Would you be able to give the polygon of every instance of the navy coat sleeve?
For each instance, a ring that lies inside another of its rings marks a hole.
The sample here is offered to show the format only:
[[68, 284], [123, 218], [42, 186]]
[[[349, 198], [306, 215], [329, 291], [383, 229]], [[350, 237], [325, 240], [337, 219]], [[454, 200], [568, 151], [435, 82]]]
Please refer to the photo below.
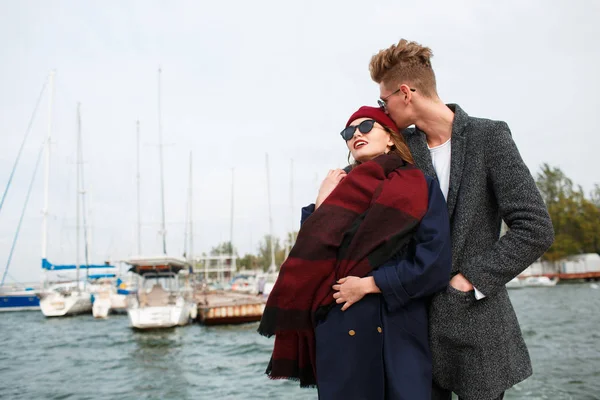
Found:
[[300, 225], [302, 225], [306, 220], [315, 210], [315, 204], [310, 204], [310, 205], [303, 207], [301, 211], [301, 220]]
[[431, 295], [447, 286], [450, 278], [452, 260], [451, 253], [450, 227], [447, 206], [439, 185], [436, 180], [427, 177], [429, 190], [428, 209], [415, 234], [413, 247], [404, 258], [396, 257], [372, 272], [376, 284], [381, 291], [389, 311], [397, 310], [412, 299], [425, 297]]

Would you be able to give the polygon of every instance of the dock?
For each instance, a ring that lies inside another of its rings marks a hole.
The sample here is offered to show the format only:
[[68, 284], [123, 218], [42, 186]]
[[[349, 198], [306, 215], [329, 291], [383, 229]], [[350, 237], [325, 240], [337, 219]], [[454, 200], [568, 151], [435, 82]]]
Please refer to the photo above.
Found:
[[531, 276], [543, 276], [547, 277], [551, 279], [557, 278], [564, 281], [571, 280], [600, 280], [600, 272], [596, 271], [588, 271], [584, 272], [562, 273], [552, 273], [532, 274], [528, 274], [523, 274], [519, 276], [525, 278]]
[[530, 277], [539, 277], [544, 276], [553, 279], [557, 278], [561, 281], [575, 281], [580, 280], [595, 281], [600, 280], [600, 255], [595, 253], [585, 254], [574, 255], [555, 262], [551, 262], [539, 261], [534, 263], [521, 273], [519, 277], [523, 278]]
[[260, 321], [265, 307], [266, 300], [261, 296], [239, 293], [228, 291], [213, 291], [205, 293], [201, 292], [196, 292], [194, 296], [198, 306], [198, 319], [200, 323], [207, 325], [213, 325], [236, 324]]

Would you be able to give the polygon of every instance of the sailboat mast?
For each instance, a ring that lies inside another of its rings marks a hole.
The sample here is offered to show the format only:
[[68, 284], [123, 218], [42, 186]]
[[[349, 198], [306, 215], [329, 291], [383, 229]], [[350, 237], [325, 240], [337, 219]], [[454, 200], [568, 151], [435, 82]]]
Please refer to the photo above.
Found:
[[290, 249], [294, 246], [295, 240], [295, 220], [294, 197], [294, 161], [295, 160], [291, 159], [290, 170], [290, 203], [292, 220], [290, 238]]
[[83, 225], [84, 255], [84, 264], [86, 267], [86, 279], [84, 283], [84, 287], [87, 286], [87, 282], [89, 277], [90, 253], [90, 244], [91, 238], [88, 225], [88, 210], [86, 202], [86, 197], [87, 193], [85, 189], [85, 182], [83, 166], [83, 154], [82, 135], [82, 131], [80, 107], [80, 103], [78, 103], [78, 129], [77, 152], [77, 162], [78, 170], [77, 168], [78, 177], [79, 197], [81, 200], [81, 217]]
[[12, 181], [18, 165], [26, 143], [31, 131], [39, 106], [48, 83], [48, 79], [47, 78], [43, 85], [36, 102], [33, 112], [29, 121], [25, 135], [22, 140], [10, 174], [2, 196], [0, 198], [0, 213], [7, 196], [7, 195], [12, 183]]
[[76, 140], [77, 146], [76, 178], [76, 278], [77, 290], [79, 293], [80, 289], [79, 283], [80, 277], [80, 246], [79, 248], [80, 240], [80, 172], [81, 163], [80, 142], [81, 121], [80, 116], [80, 103], [78, 103], [77, 108], [77, 136]]
[[164, 182], [163, 148], [162, 133], [161, 101], [161, 67], [158, 70], [158, 122], [159, 144], [159, 154], [160, 174], [161, 196], [162, 227], [161, 233], [162, 235], [163, 248], [163, 252], [166, 256], [167, 252], [166, 245], [166, 237], [165, 214]]
[[141, 256], [141, 227], [140, 194], [140, 124], [139, 119], [136, 124], [136, 139], [137, 145], [136, 149], [137, 157], [137, 170], [136, 174], [137, 198], [137, 254]]
[[54, 79], [55, 71], [51, 71], [49, 75], [49, 85], [48, 96], [49, 100], [48, 105], [48, 117], [47, 136], [45, 146], [44, 173], [44, 203], [42, 211], [42, 245], [41, 254], [42, 260], [47, 259], [47, 244], [48, 222], [49, 189], [50, 155], [50, 150], [52, 134], [53, 97], [54, 93]]
[[231, 270], [232, 274], [236, 269], [236, 260], [234, 257], [233, 232], [234, 224], [234, 176], [235, 170], [233, 167], [232, 170], [231, 195], [231, 202], [230, 225], [230, 248]]
[[[92, 261], [91, 259], [94, 252], [93, 231], [93, 218], [94, 214], [93, 205], [93, 186], [89, 184], [89, 188], [83, 192], [88, 195], [87, 208], [84, 201], [84, 210], [87, 209], [87, 218], [87, 223], [84, 222], [84, 226], [87, 225], [87, 229], [86, 231], [88, 236], [87, 243], [87, 254], [86, 259], [87, 265], [91, 265]], [[85, 187], [84, 185], [81, 186]]]
[[194, 259], [193, 236], [193, 168], [192, 153], [190, 150], [189, 163], [189, 202], [188, 200], [189, 208], [189, 258], [193, 268], [194, 266]]
[[269, 267], [269, 271], [272, 272], [276, 271], [275, 256], [274, 244], [273, 229], [272, 213], [271, 204], [270, 179], [269, 166], [269, 161], [268, 154], [266, 154], [266, 165], [267, 181], [267, 185], [269, 220], [270, 244], [270, 249], [271, 263]]

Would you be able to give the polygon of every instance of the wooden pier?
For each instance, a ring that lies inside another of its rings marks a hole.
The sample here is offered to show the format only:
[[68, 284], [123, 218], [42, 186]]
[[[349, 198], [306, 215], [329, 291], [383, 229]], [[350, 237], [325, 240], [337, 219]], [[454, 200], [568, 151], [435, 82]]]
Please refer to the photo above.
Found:
[[252, 295], [227, 291], [214, 291], [205, 293], [201, 292], [195, 293], [195, 299], [198, 305], [198, 319], [200, 323], [207, 325], [213, 325], [236, 324], [260, 321], [263, 313], [266, 301], [262, 296]]
[[557, 278], [564, 281], [571, 280], [600, 280], [600, 271], [589, 271], [585, 272], [565, 273], [553, 273], [531, 274], [522, 274], [518, 277], [525, 278], [531, 276], [543, 276], [547, 277], [551, 279]]

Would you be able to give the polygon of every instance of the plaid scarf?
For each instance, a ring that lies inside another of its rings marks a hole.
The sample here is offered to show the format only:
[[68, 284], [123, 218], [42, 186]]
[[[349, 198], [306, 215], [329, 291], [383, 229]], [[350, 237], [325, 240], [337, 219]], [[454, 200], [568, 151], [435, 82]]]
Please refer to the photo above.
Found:
[[427, 209], [428, 201], [428, 188], [423, 173], [394, 154], [385, 154], [357, 166], [345, 177], [317, 210], [304, 222], [297, 236], [297, 240], [288, 257], [281, 267], [278, 278], [267, 301], [258, 332], [267, 337], [275, 336], [274, 350], [266, 372], [271, 379], [299, 379], [301, 387], [316, 386], [316, 373], [315, 324], [335, 305], [332, 286], [338, 279], [348, 276], [364, 277], [402, 250], [408, 243]]

